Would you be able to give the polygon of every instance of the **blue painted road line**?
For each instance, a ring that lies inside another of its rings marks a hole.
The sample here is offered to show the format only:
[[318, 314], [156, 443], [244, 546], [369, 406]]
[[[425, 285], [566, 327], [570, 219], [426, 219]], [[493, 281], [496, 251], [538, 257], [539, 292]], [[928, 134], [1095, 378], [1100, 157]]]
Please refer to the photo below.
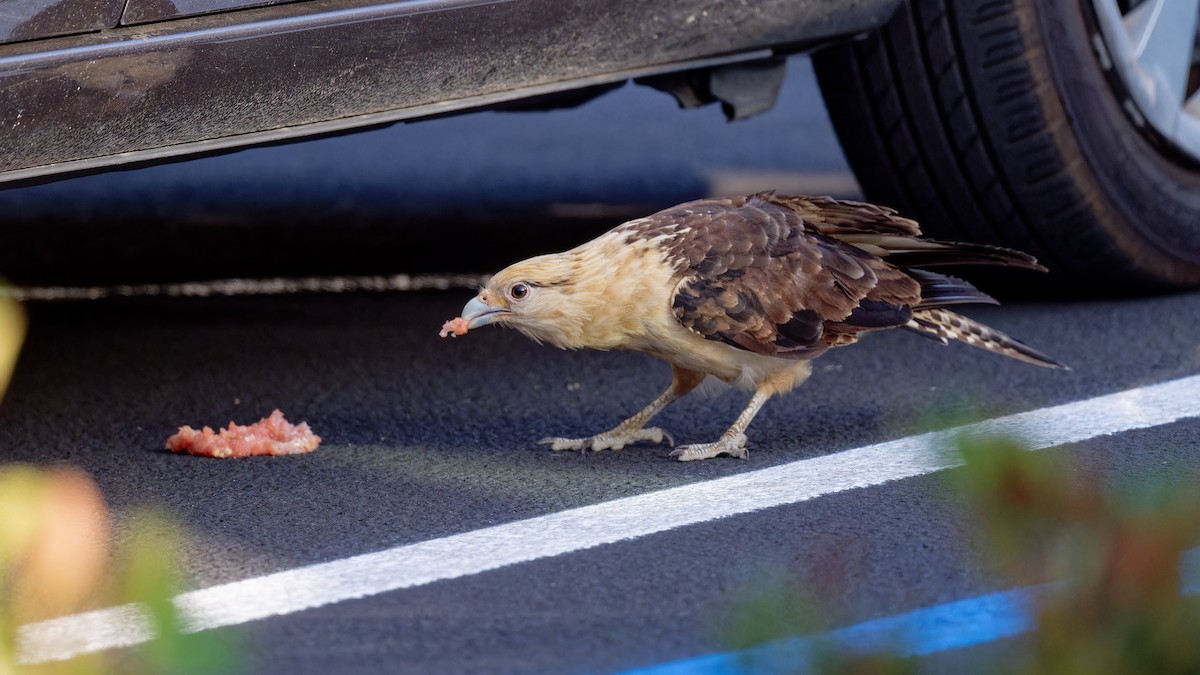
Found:
[[[803, 671], [817, 648], [823, 645], [842, 651], [863, 654], [887, 652], [901, 656], [921, 656], [995, 641], [1031, 631], [1035, 623], [1033, 607], [1037, 597], [1047, 586], [1033, 586], [1004, 591], [920, 609], [894, 616], [871, 620], [821, 635], [789, 638], [771, 642], [746, 651], [716, 653], [625, 671], [621, 675], [763, 675]], [[1181, 567], [1184, 595], [1200, 595], [1200, 549], [1192, 549], [1183, 556]]]

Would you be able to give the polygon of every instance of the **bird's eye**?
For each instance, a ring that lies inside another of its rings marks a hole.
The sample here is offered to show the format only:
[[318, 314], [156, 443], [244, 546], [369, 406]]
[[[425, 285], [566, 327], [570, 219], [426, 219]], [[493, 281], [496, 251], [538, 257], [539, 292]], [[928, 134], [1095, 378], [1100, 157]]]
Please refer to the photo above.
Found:
[[528, 285], [524, 283], [515, 283], [509, 289], [509, 296], [515, 301], [519, 301], [528, 296], [530, 289]]

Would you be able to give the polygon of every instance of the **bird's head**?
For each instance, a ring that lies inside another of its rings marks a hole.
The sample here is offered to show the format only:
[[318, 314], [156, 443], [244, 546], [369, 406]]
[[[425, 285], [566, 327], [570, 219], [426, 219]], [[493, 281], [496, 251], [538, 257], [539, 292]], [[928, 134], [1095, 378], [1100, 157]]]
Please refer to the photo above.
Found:
[[593, 294], [581, 283], [579, 259], [570, 253], [536, 257], [514, 264], [494, 275], [480, 292], [464, 306], [461, 317], [468, 330], [495, 323], [516, 329], [534, 340], [565, 348], [578, 347], [583, 326], [589, 315], [588, 300]]

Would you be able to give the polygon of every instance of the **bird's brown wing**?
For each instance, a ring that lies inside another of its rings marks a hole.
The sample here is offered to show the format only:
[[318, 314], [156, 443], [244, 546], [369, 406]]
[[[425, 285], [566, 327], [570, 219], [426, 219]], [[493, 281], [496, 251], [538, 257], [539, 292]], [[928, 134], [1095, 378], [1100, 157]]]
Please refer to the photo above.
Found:
[[859, 331], [907, 325], [911, 318], [911, 306], [920, 300], [920, 284], [887, 262], [819, 231], [803, 211], [757, 196], [739, 198], [703, 200], [676, 207], [629, 225], [630, 238], [653, 239], [675, 267], [679, 281], [673, 301], [673, 311], [681, 324], [705, 337], [761, 354], [790, 358], [811, 358], [833, 345], [851, 343]]
[[805, 221], [807, 228], [824, 235], [839, 237], [843, 236], [868, 235], [891, 237], [919, 237], [921, 233], [918, 222], [898, 215], [894, 209], [865, 202], [846, 200], [839, 200], [829, 197], [784, 196], [771, 193], [761, 193], [745, 198], [750, 202], [758, 202], [780, 207], [795, 214]]
[[987, 265], [1023, 268], [1043, 272], [1047, 271], [1033, 256], [1011, 249], [984, 244], [942, 241], [920, 238], [921, 232], [916, 221], [899, 216], [893, 209], [864, 202], [838, 200], [828, 197], [793, 197], [763, 193], [747, 199], [767, 203], [789, 210], [804, 220], [808, 229], [852, 245], [903, 269], [947, 265]]

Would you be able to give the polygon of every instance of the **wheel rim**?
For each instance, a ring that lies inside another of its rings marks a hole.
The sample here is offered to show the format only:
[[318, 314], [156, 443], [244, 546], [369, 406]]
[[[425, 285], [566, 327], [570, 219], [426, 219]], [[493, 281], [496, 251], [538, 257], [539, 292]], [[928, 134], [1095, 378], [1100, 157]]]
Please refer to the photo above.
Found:
[[1200, 15], [1200, 0], [1092, 0], [1099, 28], [1095, 46], [1104, 66], [1115, 74], [1125, 93], [1124, 107], [1136, 125], [1147, 130], [1195, 162], [1200, 163], [1200, 80], [1198, 26]]

